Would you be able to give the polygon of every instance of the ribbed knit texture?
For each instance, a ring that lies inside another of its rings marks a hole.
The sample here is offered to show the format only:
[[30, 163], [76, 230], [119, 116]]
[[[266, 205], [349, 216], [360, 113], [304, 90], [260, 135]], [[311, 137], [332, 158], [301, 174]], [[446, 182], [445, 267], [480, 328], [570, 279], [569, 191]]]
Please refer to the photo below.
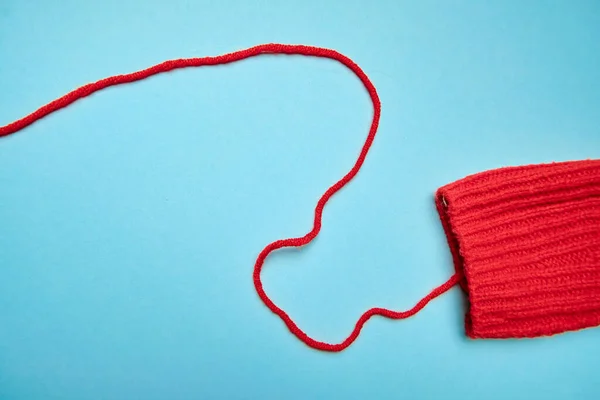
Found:
[[504, 338], [548, 335], [600, 325], [600, 160], [581, 161], [503, 168], [476, 174], [440, 188], [436, 195], [436, 202], [453, 256], [456, 270], [461, 276], [460, 285], [468, 293], [469, 307], [465, 320], [467, 335], [473, 338]]

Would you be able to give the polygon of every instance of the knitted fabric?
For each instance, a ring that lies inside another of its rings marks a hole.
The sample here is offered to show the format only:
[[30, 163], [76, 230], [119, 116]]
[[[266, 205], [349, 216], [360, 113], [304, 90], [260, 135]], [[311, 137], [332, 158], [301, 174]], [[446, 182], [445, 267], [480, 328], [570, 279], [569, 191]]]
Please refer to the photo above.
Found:
[[460, 284], [467, 294], [470, 305], [465, 320], [467, 335], [473, 338], [535, 337], [600, 325], [600, 159], [497, 169], [473, 175], [443, 187], [437, 191], [436, 203], [453, 256], [456, 271], [461, 277]]

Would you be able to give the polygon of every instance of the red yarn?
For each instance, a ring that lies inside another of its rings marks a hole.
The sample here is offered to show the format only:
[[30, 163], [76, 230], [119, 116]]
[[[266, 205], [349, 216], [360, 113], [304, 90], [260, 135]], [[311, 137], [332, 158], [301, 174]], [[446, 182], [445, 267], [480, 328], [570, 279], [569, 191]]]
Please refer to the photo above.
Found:
[[255, 288], [263, 303], [283, 320], [290, 331], [307, 345], [316, 349], [335, 352], [345, 349], [356, 339], [367, 320], [376, 315], [394, 319], [403, 319], [418, 313], [428, 302], [452, 288], [460, 279], [458, 274], [453, 275], [448, 281], [436, 288], [408, 311], [397, 312], [381, 308], [371, 308], [360, 317], [350, 335], [340, 344], [332, 344], [315, 340], [302, 331], [287, 314], [270, 299], [264, 291], [260, 276], [264, 261], [271, 252], [284, 247], [301, 247], [311, 242], [318, 234], [321, 228], [321, 221], [324, 206], [332, 196], [354, 178], [360, 169], [374, 140], [378, 126], [381, 110], [380, 100], [374, 86], [360, 67], [349, 58], [333, 50], [316, 47], [300, 45], [265, 44], [219, 56], [211, 57], [179, 59], [167, 61], [137, 72], [109, 77], [81, 87], [49, 103], [21, 119], [0, 128], [0, 137], [15, 133], [47, 115], [71, 104], [77, 100], [108, 87], [138, 81], [160, 73], [182, 68], [225, 64], [264, 54], [291, 54], [327, 58], [338, 61], [352, 71], [361, 81], [368, 92], [373, 103], [374, 113], [370, 129], [357, 160], [351, 170], [325, 192], [319, 200], [315, 209], [314, 224], [312, 230], [302, 237], [279, 240], [269, 244], [260, 253], [255, 264], [253, 276]]
[[465, 322], [467, 335], [474, 338], [534, 337], [600, 325], [600, 160], [593, 160], [503, 168], [476, 174], [440, 188], [436, 196], [436, 203], [454, 260], [456, 272], [448, 281], [436, 288], [408, 311], [398, 312], [380, 308], [369, 309], [358, 320], [349, 336], [342, 343], [332, 344], [315, 340], [302, 331], [285, 312], [268, 297], [263, 288], [260, 275], [265, 260], [271, 252], [284, 247], [301, 247], [312, 241], [320, 232], [323, 209], [328, 200], [358, 173], [374, 140], [379, 122], [381, 108], [376, 89], [362, 70], [352, 60], [334, 50], [298, 45], [267, 44], [215, 57], [171, 60], [131, 74], [110, 77], [77, 89], [39, 109], [26, 117], [0, 128], [0, 137], [15, 133], [47, 115], [97, 91], [107, 87], [141, 80], [156, 74], [180, 68], [224, 64], [263, 54], [293, 54], [328, 58], [338, 61], [355, 73], [367, 90], [373, 103], [374, 115], [367, 138], [352, 169], [324, 193], [317, 203], [312, 231], [301, 237], [279, 240], [269, 244], [260, 253], [255, 264], [253, 277], [257, 293], [266, 306], [281, 318], [292, 333], [309, 346], [323, 351], [342, 351], [356, 339], [367, 320], [376, 315], [394, 319], [403, 319], [416, 314], [430, 301], [459, 283], [469, 296], [469, 307]]

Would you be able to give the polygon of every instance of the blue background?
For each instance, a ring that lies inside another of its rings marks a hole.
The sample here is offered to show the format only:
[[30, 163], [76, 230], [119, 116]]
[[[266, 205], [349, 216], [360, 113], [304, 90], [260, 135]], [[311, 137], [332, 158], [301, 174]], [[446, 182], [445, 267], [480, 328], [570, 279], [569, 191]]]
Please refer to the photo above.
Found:
[[[314, 204], [323, 191], [350, 168], [365, 137], [372, 111], [367, 94], [351, 73], [333, 61], [265, 56], [228, 66], [180, 71], [99, 93], [0, 142], [0, 399], [324, 399], [328, 398], [593, 399], [600, 398], [600, 328], [532, 340], [474, 341], [464, 338], [464, 296], [457, 288], [436, 300], [417, 316], [406, 321], [371, 320], [354, 346], [339, 354], [320, 353], [303, 346], [258, 299], [250, 279], [255, 258], [264, 245], [278, 238], [301, 235], [310, 229]], [[282, 252], [269, 259], [263, 276], [267, 292], [310, 334], [321, 340], [342, 341], [364, 309], [373, 306], [406, 309], [452, 274], [451, 260], [431, 198], [436, 188], [472, 173], [501, 166], [600, 157], [600, 3], [596, 1], [253, 1], [34, 1], [0, 0], [0, 124], [8, 123], [78, 86], [114, 74], [131, 72], [171, 58], [215, 55], [266, 42], [301, 43], [333, 48], [353, 58], [372, 77], [384, 104], [379, 135], [359, 177], [327, 206], [319, 239], [301, 251]]]

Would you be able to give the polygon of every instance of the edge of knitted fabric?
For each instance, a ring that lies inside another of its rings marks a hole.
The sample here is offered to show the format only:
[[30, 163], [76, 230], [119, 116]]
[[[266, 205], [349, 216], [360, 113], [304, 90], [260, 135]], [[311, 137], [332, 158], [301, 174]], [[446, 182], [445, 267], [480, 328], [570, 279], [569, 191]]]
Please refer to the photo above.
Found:
[[469, 311], [470, 305], [468, 294], [468, 283], [467, 278], [464, 272], [464, 260], [460, 252], [460, 244], [456, 235], [452, 230], [452, 225], [447, 210], [447, 204], [444, 198], [443, 188], [440, 188], [435, 194], [435, 203], [447, 241], [451, 253], [456, 274], [459, 276], [459, 284], [461, 288], [467, 295], [467, 309], [465, 315], [465, 329], [468, 336], [471, 336], [472, 330], [472, 324]]

